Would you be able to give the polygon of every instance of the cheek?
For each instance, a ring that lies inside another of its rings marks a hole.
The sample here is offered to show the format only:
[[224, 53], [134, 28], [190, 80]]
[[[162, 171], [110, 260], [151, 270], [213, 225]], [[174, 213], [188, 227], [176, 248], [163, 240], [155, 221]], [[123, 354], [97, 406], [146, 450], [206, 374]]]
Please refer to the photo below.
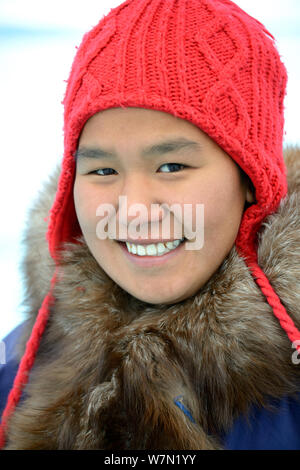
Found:
[[206, 201], [205, 208], [205, 227], [206, 239], [211, 245], [211, 247], [219, 247], [220, 251], [224, 248], [226, 251], [231, 248], [237, 236], [243, 213], [244, 203], [245, 201], [241, 187], [237, 183], [235, 186], [233, 178], [232, 184], [225, 183], [219, 186], [219, 189], [212, 194], [210, 196]]
[[[245, 199], [240, 181], [236, 172], [224, 173], [224, 177], [220, 177], [221, 171], [206, 175], [192, 192], [190, 189], [186, 196], [186, 203], [193, 203], [194, 209], [197, 204], [204, 204], [204, 223], [205, 245], [215, 246], [232, 243], [237, 234], [244, 208]], [[195, 224], [196, 216], [193, 208], [194, 231], [196, 229]]]
[[95, 194], [92, 187], [84, 184], [80, 181], [75, 180], [73, 194], [76, 214], [83, 234], [85, 235], [89, 232], [95, 232], [96, 223], [97, 223], [96, 211], [99, 204], [99, 198]]

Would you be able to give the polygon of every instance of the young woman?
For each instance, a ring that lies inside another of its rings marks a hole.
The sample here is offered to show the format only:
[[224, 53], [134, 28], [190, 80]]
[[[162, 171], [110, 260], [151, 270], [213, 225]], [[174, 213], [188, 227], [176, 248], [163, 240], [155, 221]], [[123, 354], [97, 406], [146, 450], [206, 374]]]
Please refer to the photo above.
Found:
[[181, 449], [300, 448], [300, 421], [299, 386], [300, 372], [297, 348], [300, 344], [299, 279], [299, 205], [300, 167], [298, 150], [290, 149], [283, 158], [283, 105], [287, 76], [271, 35], [264, 26], [228, 0], [128, 0], [109, 12], [83, 39], [74, 60], [65, 95], [65, 150], [61, 169], [50, 180], [32, 211], [26, 235], [28, 246], [24, 267], [28, 282], [29, 316], [19, 341], [20, 364], [2, 418], [2, 446], [7, 449]]

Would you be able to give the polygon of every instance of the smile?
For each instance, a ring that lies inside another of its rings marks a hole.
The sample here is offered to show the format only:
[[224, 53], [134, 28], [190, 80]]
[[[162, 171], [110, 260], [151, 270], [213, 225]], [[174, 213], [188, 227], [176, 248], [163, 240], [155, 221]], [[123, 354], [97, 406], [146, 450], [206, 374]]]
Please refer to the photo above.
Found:
[[152, 267], [162, 265], [170, 261], [181, 253], [182, 253], [184, 248], [186, 239], [184, 237], [183, 239], [170, 242], [153, 244], [147, 245], [137, 245], [132, 243], [126, 243], [119, 241], [118, 243], [127, 259], [132, 263], [138, 266], [143, 267]]
[[126, 246], [129, 253], [140, 256], [161, 256], [171, 251], [176, 249], [184, 240], [184, 238], [180, 239], [182, 240], [177, 240], [171, 241], [164, 243], [161, 242], [154, 244], [147, 245], [130, 243], [126, 242]]

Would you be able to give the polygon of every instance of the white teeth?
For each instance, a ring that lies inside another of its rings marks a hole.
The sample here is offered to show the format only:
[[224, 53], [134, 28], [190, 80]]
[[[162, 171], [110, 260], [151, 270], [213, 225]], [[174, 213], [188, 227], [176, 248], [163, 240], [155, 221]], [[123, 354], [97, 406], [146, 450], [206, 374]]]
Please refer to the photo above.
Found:
[[176, 243], [172, 242], [166, 242], [166, 246], [169, 250], [170, 249], [174, 248], [174, 244]]
[[165, 244], [160, 242], [156, 244], [146, 245], [137, 245], [130, 243], [126, 242], [126, 244], [127, 248], [130, 253], [139, 255], [140, 256], [160, 256], [173, 250], [177, 248], [180, 243], [184, 241], [184, 237], [183, 239], [170, 242], [166, 242]]
[[148, 256], [156, 256], [157, 253], [156, 246], [153, 244], [146, 246], [146, 251]]
[[144, 246], [140, 245], [137, 245], [137, 254], [140, 256], [145, 256], [146, 254], [146, 248], [145, 250]]
[[169, 251], [163, 243], [158, 243], [156, 249], [157, 247], [158, 254], [161, 254], [167, 251]]

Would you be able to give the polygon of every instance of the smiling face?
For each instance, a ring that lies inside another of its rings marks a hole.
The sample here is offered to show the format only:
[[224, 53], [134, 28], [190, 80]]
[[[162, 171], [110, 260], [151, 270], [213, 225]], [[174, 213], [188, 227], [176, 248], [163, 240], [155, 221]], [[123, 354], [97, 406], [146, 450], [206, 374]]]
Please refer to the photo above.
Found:
[[[76, 212], [83, 235], [92, 254], [102, 268], [118, 285], [138, 299], [153, 304], [169, 304], [183, 300], [195, 294], [210, 278], [221, 264], [234, 245], [244, 210], [245, 202], [254, 202], [252, 194], [241, 174], [238, 165], [213, 141], [197, 127], [191, 123], [164, 112], [140, 108], [112, 108], [96, 114], [88, 120], [81, 134], [77, 152], [74, 198]], [[169, 253], [156, 254], [154, 243], [179, 239], [174, 230], [180, 227], [185, 235], [184, 221], [172, 207], [178, 203], [183, 215], [185, 204], [192, 205], [192, 229], [198, 231], [196, 208], [198, 204], [203, 204], [204, 212], [204, 243], [200, 249], [185, 249], [187, 242], [179, 244], [177, 248], [168, 245]], [[101, 218], [96, 213], [98, 206], [107, 202], [114, 209], [117, 222], [116, 238], [99, 238], [97, 228]], [[136, 244], [151, 244], [154, 256], [150, 256], [140, 247], [138, 253], [147, 255], [131, 254], [127, 251], [126, 244], [117, 240], [127, 240], [133, 238], [144, 239]], [[133, 204], [142, 204], [145, 211], [138, 213], [129, 211]], [[132, 236], [130, 226], [138, 218], [137, 237]], [[153, 210], [153, 204], [159, 205], [166, 204], [169, 210]], [[120, 196], [126, 196], [126, 209], [120, 205]], [[121, 228], [127, 230], [127, 236], [119, 236]], [[153, 227], [160, 231], [153, 236]], [[143, 237], [138, 235], [139, 229], [143, 231]]]

